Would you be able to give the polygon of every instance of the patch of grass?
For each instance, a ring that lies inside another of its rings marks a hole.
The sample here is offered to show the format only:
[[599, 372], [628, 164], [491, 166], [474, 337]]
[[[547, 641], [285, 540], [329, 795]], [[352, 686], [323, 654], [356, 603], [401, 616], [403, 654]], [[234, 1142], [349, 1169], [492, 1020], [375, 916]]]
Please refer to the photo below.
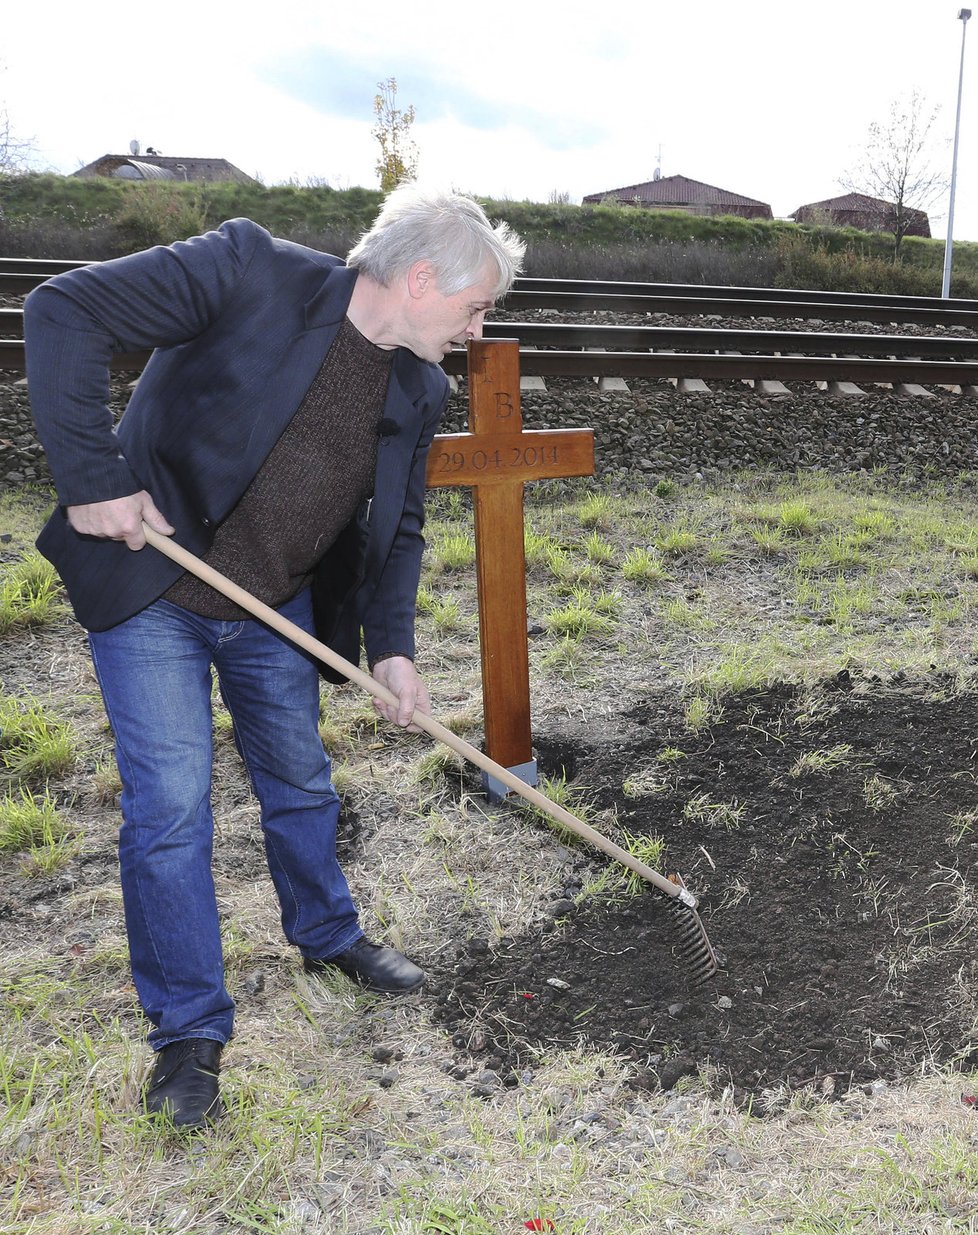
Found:
[[[662, 865], [665, 851], [665, 840], [659, 836], [638, 835], [625, 831], [621, 839], [621, 846], [636, 859], [654, 870], [659, 871]], [[625, 867], [624, 874], [627, 890], [630, 894], [637, 895], [647, 890], [647, 881], [637, 873]]]
[[587, 558], [592, 564], [600, 566], [607, 565], [613, 562], [616, 556], [616, 548], [596, 532], [592, 532], [584, 541], [584, 547]]
[[969, 811], [959, 812], [949, 818], [948, 822], [949, 828], [946, 839], [948, 847], [955, 847], [960, 844], [966, 839], [973, 837], [978, 826], [978, 809], [973, 809]]
[[60, 601], [60, 585], [52, 565], [36, 551], [30, 551], [11, 564], [4, 566], [0, 575], [0, 636], [16, 629], [43, 625], [62, 613], [64, 608]]
[[608, 526], [615, 509], [615, 504], [613, 499], [610, 495], [602, 493], [593, 493], [584, 499], [578, 508], [578, 518], [583, 526], [595, 528]]
[[629, 550], [622, 562], [621, 571], [626, 580], [647, 585], [662, 583], [670, 577], [659, 555], [644, 547], [637, 547]]
[[666, 628], [676, 628], [688, 630], [707, 630], [716, 627], [716, 622], [705, 613], [701, 607], [689, 603], [685, 598], [678, 597], [668, 600], [662, 607], [662, 617]]
[[788, 538], [784, 530], [780, 528], [757, 528], [749, 530], [751, 538], [763, 554], [770, 556], [774, 556], [785, 553], [789, 546]]
[[840, 575], [833, 582], [826, 593], [828, 615], [835, 624], [843, 629], [850, 629], [856, 619], [870, 614], [880, 603], [879, 587], [871, 580], [850, 581]]
[[564, 680], [581, 686], [594, 681], [593, 657], [579, 635], [569, 633], [561, 636], [556, 643], [542, 655], [539, 662], [542, 669], [553, 673]]
[[853, 749], [851, 745], [843, 743], [827, 749], [813, 751], [802, 754], [788, 770], [787, 776], [798, 779], [822, 772], [830, 772], [846, 765], [851, 760]]
[[61, 774], [70, 768], [75, 760], [74, 735], [71, 726], [49, 714], [37, 700], [31, 697], [1, 696], [0, 701], [0, 768], [0, 783], [36, 783]]
[[548, 566], [553, 555], [561, 550], [557, 540], [551, 535], [536, 532], [527, 526], [524, 530], [524, 557], [528, 568]]
[[873, 811], [879, 813], [884, 811], [894, 804], [899, 795], [899, 789], [888, 779], [878, 774], [874, 774], [866, 779], [863, 786], [863, 797], [868, 808]]
[[438, 595], [433, 589], [422, 586], [417, 595], [417, 611], [428, 615], [436, 632], [443, 635], [454, 632], [464, 626], [465, 621], [458, 598], [446, 595]]
[[423, 755], [417, 762], [414, 768], [414, 778], [416, 783], [432, 787], [441, 787], [451, 777], [457, 778], [464, 764], [460, 756], [454, 751], [448, 748], [439, 746]]
[[431, 570], [436, 573], [463, 571], [472, 566], [475, 560], [475, 544], [474, 537], [465, 531], [442, 530], [434, 537], [429, 559]]
[[29, 789], [22, 788], [5, 793], [0, 799], [0, 851], [27, 851], [32, 852], [53, 849], [67, 834], [67, 826], [60, 814], [53, 799], [46, 793], [36, 797]]
[[760, 503], [753, 515], [758, 521], [769, 525], [783, 536], [799, 538], [812, 535], [819, 526], [818, 520], [807, 502], [800, 500], [788, 500], [775, 505]]
[[615, 622], [598, 599], [578, 591], [573, 599], [565, 605], [550, 611], [544, 619], [544, 625], [549, 632], [558, 637], [570, 636], [577, 639], [590, 637], [599, 639], [609, 637], [615, 629]]
[[389, 1206], [387, 1224], [383, 1235], [497, 1235], [506, 1221], [506, 1215], [496, 1207], [491, 1207], [489, 1214], [464, 1194], [448, 1199], [435, 1195], [431, 1185], [401, 1189], [400, 1197]]
[[107, 759], [99, 762], [93, 774], [92, 781], [92, 790], [95, 801], [104, 806], [113, 803], [122, 790], [122, 782], [114, 759]]
[[663, 532], [655, 541], [655, 547], [661, 554], [672, 557], [688, 557], [697, 552], [700, 546], [700, 539], [694, 531], [679, 528], [675, 528]]
[[888, 540], [895, 535], [897, 528], [896, 520], [889, 514], [882, 510], [874, 509], [868, 510], [856, 511], [853, 516], [852, 523], [857, 532], [866, 534], [869, 539], [876, 541]]
[[718, 827], [730, 831], [737, 830], [743, 821], [744, 807], [735, 802], [729, 803], [712, 801], [706, 793], [698, 793], [688, 799], [683, 809], [683, 818], [712, 827]]
[[779, 676], [779, 666], [774, 654], [774, 649], [765, 641], [761, 640], [752, 645], [737, 643], [731, 643], [720, 647], [718, 657], [693, 675], [693, 682], [698, 690], [719, 698], [768, 685]]
[[684, 717], [686, 726], [693, 732], [697, 732], [709, 726], [718, 718], [721, 710], [714, 699], [704, 694], [696, 693], [686, 703], [684, 707]]
[[[553, 803], [584, 822], [591, 822], [595, 810], [588, 789], [571, 783], [565, 775], [551, 777], [541, 774], [536, 788]], [[566, 842], [574, 845], [583, 843], [580, 837], [560, 821], [527, 800], [519, 799], [517, 805], [519, 810], [546, 823], [561, 835]]]
[[662, 793], [668, 789], [668, 784], [663, 778], [662, 770], [658, 768], [645, 768], [631, 774], [624, 780], [622, 787], [623, 795], [630, 800]]

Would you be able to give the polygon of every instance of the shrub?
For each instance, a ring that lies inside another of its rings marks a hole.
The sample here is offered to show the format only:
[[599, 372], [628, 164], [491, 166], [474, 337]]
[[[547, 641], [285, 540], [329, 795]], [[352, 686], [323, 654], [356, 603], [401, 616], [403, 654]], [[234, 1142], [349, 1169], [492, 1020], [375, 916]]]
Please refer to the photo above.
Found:
[[159, 244], [167, 244], [206, 231], [206, 213], [203, 201], [195, 188], [183, 188], [176, 194], [171, 186], [158, 181], [131, 186], [125, 205], [116, 218], [115, 227], [119, 245], [123, 252], [135, 252]]

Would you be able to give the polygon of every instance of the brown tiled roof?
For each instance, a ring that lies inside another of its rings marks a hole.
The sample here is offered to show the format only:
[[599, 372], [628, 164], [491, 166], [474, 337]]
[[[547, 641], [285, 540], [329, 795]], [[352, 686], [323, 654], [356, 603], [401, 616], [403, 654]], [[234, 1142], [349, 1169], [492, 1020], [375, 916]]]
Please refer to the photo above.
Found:
[[637, 202], [642, 205], [679, 206], [703, 206], [746, 205], [767, 207], [766, 203], [701, 182], [677, 174], [638, 184], [587, 195], [582, 199], [586, 203], [599, 203], [608, 198]]
[[[830, 220], [836, 226], [848, 225], [862, 228], [890, 230], [896, 216], [896, 207], [894, 203], [857, 192], [850, 192], [840, 196], [801, 206], [789, 217], [798, 222], [812, 222], [821, 219]], [[904, 206], [902, 216], [905, 224], [909, 224], [908, 234], [930, 237], [929, 217], [925, 211]]]
[[797, 209], [802, 210], [846, 211], [863, 210], [883, 210], [892, 208], [892, 204], [880, 199], [867, 195], [855, 192], [850, 192], [843, 195], [813, 203], [809, 203]]

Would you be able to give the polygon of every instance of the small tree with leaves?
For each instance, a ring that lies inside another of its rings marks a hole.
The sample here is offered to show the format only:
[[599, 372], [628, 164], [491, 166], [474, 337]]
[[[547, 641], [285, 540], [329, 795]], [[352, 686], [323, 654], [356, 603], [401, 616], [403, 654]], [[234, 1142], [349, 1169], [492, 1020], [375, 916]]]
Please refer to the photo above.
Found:
[[374, 113], [377, 120], [371, 133], [380, 145], [381, 155], [376, 165], [382, 191], [387, 193], [403, 181], [412, 179], [416, 176], [418, 160], [417, 148], [409, 133], [415, 119], [415, 110], [413, 105], [401, 110], [397, 105], [397, 83], [393, 76], [378, 84], [378, 92], [374, 98]]
[[932, 134], [939, 108], [930, 108], [921, 94], [915, 90], [908, 96], [892, 102], [887, 120], [871, 124], [865, 149], [857, 167], [839, 181], [844, 188], [880, 200], [878, 229], [894, 234], [894, 262], [898, 261], [903, 238], [908, 235], [924, 210], [945, 192], [948, 180], [933, 167], [934, 149]]

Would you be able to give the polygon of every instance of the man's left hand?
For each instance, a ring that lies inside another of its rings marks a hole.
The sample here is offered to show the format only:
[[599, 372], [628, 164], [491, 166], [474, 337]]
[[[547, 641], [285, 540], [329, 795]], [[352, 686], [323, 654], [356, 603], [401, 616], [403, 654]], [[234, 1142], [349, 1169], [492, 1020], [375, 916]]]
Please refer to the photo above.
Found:
[[373, 678], [397, 697], [398, 701], [397, 707], [374, 697], [374, 708], [384, 718], [397, 724], [411, 732], [420, 732], [419, 727], [411, 722], [416, 710], [430, 715], [430, 700], [427, 688], [417, 673], [414, 663], [408, 657], [396, 656], [377, 662], [372, 671]]

